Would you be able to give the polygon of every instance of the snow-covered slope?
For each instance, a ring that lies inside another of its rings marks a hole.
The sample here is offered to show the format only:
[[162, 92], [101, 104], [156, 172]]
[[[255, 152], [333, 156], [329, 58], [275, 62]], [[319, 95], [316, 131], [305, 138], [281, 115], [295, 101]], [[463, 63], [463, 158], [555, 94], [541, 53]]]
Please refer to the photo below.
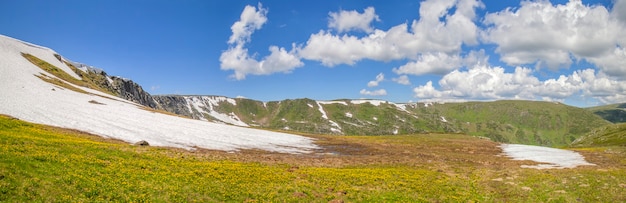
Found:
[[0, 114], [5, 114], [27, 121], [61, 127], [76, 129], [107, 137], [119, 139], [132, 143], [144, 140], [155, 146], [169, 146], [189, 149], [198, 148], [232, 151], [240, 149], [257, 149], [280, 152], [293, 153], [305, 153], [317, 148], [312, 139], [294, 135], [219, 124], [167, 115], [144, 110], [137, 104], [90, 89], [78, 87], [92, 94], [80, 93], [51, 84], [36, 77], [42, 73], [54, 78], [24, 58], [20, 53], [28, 53], [49, 63], [63, 70], [74, 77], [79, 78], [70, 68], [56, 58], [53, 50], [0, 35]]

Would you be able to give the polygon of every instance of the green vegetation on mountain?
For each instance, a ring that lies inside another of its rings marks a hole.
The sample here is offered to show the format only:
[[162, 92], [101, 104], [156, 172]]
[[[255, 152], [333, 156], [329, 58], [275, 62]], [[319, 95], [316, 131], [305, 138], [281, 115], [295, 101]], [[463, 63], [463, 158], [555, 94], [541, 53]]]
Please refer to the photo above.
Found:
[[502, 156], [497, 143], [464, 135], [452, 134], [431, 134], [396, 136], [330, 136], [308, 135], [318, 139], [317, 144], [324, 148], [317, 153], [296, 155], [262, 152], [254, 150], [231, 153], [207, 150], [187, 151], [179, 149], [136, 146], [75, 131], [29, 123], [0, 115], [0, 202], [330, 202], [572, 202], [626, 202], [623, 191], [626, 183], [626, 171], [623, 166], [626, 154], [590, 149], [581, 152], [597, 165], [558, 170], [541, 170], [520, 168], [529, 162], [511, 160]]
[[508, 143], [518, 143], [548, 146], [565, 146], [594, 129], [601, 126], [610, 124], [587, 110], [553, 102], [525, 101], [496, 101], [494, 102], [476, 102], [433, 104], [431, 106], [412, 109], [422, 115], [430, 115], [434, 118], [442, 116], [458, 130], [471, 135], [488, 137], [496, 141]]
[[615, 104], [600, 106], [588, 108], [588, 110], [592, 111], [595, 114], [613, 123], [625, 123], [626, 121], [626, 103], [622, 103], [620, 104]]
[[591, 146], [595, 147], [602, 146], [621, 146], [626, 147], [626, 123], [617, 124], [611, 125], [606, 126], [595, 129], [588, 134], [578, 139], [572, 143], [572, 146], [579, 147], [587, 147]]
[[[235, 100], [237, 104], [232, 104], [224, 100], [214, 105], [213, 111], [223, 114], [235, 115], [242, 121], [251, 126], [267, 129], [319, 134], [360, 135], [380, 135], [430, 133], [463, 133], [475, 136], [486, 137], [499, 142], [529, 144], [548, 146], [566, 146], [583, 135], [598, 127], [611, 124], [588, 110], [553, 102], [521, 101], [471, 102], [442, 104], [436, 103], [393, 104], [388, 102], [360, 100], [356, 102], [349, 100], [338, 100], [330, 102], [320, 102], [309, 99], [286, 100], [277, 102], [263, 102], [240, 98]], [[325, 113], [326, 119], [321, 111]]]

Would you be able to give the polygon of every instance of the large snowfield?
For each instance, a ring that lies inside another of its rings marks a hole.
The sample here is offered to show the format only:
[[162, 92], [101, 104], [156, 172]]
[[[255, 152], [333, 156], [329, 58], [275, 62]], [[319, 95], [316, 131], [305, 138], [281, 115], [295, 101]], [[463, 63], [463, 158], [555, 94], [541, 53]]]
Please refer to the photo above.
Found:
[[[165, 146], [189, 149], [201, 148], [228, 151], [236, 151], [242, 149], [256, 149], [286, 153], [308, 153], [318, 148], [311, 138], [300, 136], [221, 124], [189, 119], [152, 112], [141, 109], [137, 104], [90, 89], [78, 87], [93, 94], [84, 94], [65, 89], [46, 82], [35, 76], [45, 72], [24, 58], [20, 53], [27, 53], [37, 57], [63, 70], [77, 78], [70, 68], [56, 58], [53, 50], [0, 35], [0, 114], [9, 115], [19, 119], [31, 122], [60, 127], [75, 129], [106, 137], [118, 139], [133, 143], [143, 140], [154, 146]], [[46, 73], [49, 77], [55, 77], [50, 74]]]

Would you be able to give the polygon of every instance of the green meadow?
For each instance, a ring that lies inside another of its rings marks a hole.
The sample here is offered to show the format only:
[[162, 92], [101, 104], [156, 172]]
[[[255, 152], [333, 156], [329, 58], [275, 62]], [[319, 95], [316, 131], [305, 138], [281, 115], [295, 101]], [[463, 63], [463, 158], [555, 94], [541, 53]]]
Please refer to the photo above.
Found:
[[107, 139], [81, 132], [29, 123], [1, 115], [0, 120], [0, 202], [263, 202], [527, 202], [626, 202], [626, 151], [624, 147], [596, 147], [575, 149], [596, 165], [567, 169], [540, 170], [519, 168], [523, 164], [533, 164], [526, 161], [514, 161], [502, 156], [497, 142], [459, 134], [428, 134], [397, 136], [329, 136], [311, 135], [323, 149], [310, 154], [283, 154], [249, 150], [232, 153], [199, 149], [192, 151], [171, 148], [136, 146], [116, 140]]

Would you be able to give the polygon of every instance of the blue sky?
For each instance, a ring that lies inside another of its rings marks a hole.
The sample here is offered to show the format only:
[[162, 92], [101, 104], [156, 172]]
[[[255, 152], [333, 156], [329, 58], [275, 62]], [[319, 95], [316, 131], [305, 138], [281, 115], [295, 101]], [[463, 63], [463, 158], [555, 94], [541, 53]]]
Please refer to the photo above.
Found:
[[266, 101], [301, 98], [310, 98], [320, 100], [370, 98], [397, 102], [420, 101], [460, 101], [518, 99], [558, 101], [577, 106], [589, 106], [626, 101], [626, 0], [576, 1], [484, 1], [468, 0], [418, 1], [247, 1], [47, 1], [25, 0], [21, 1], [2, 1], [0, 8], [0, 34], [51, 48], [69, 59], [104, 69], [107, 73], [133, 79], [152, 94], [179, 94], [239, 96]]

